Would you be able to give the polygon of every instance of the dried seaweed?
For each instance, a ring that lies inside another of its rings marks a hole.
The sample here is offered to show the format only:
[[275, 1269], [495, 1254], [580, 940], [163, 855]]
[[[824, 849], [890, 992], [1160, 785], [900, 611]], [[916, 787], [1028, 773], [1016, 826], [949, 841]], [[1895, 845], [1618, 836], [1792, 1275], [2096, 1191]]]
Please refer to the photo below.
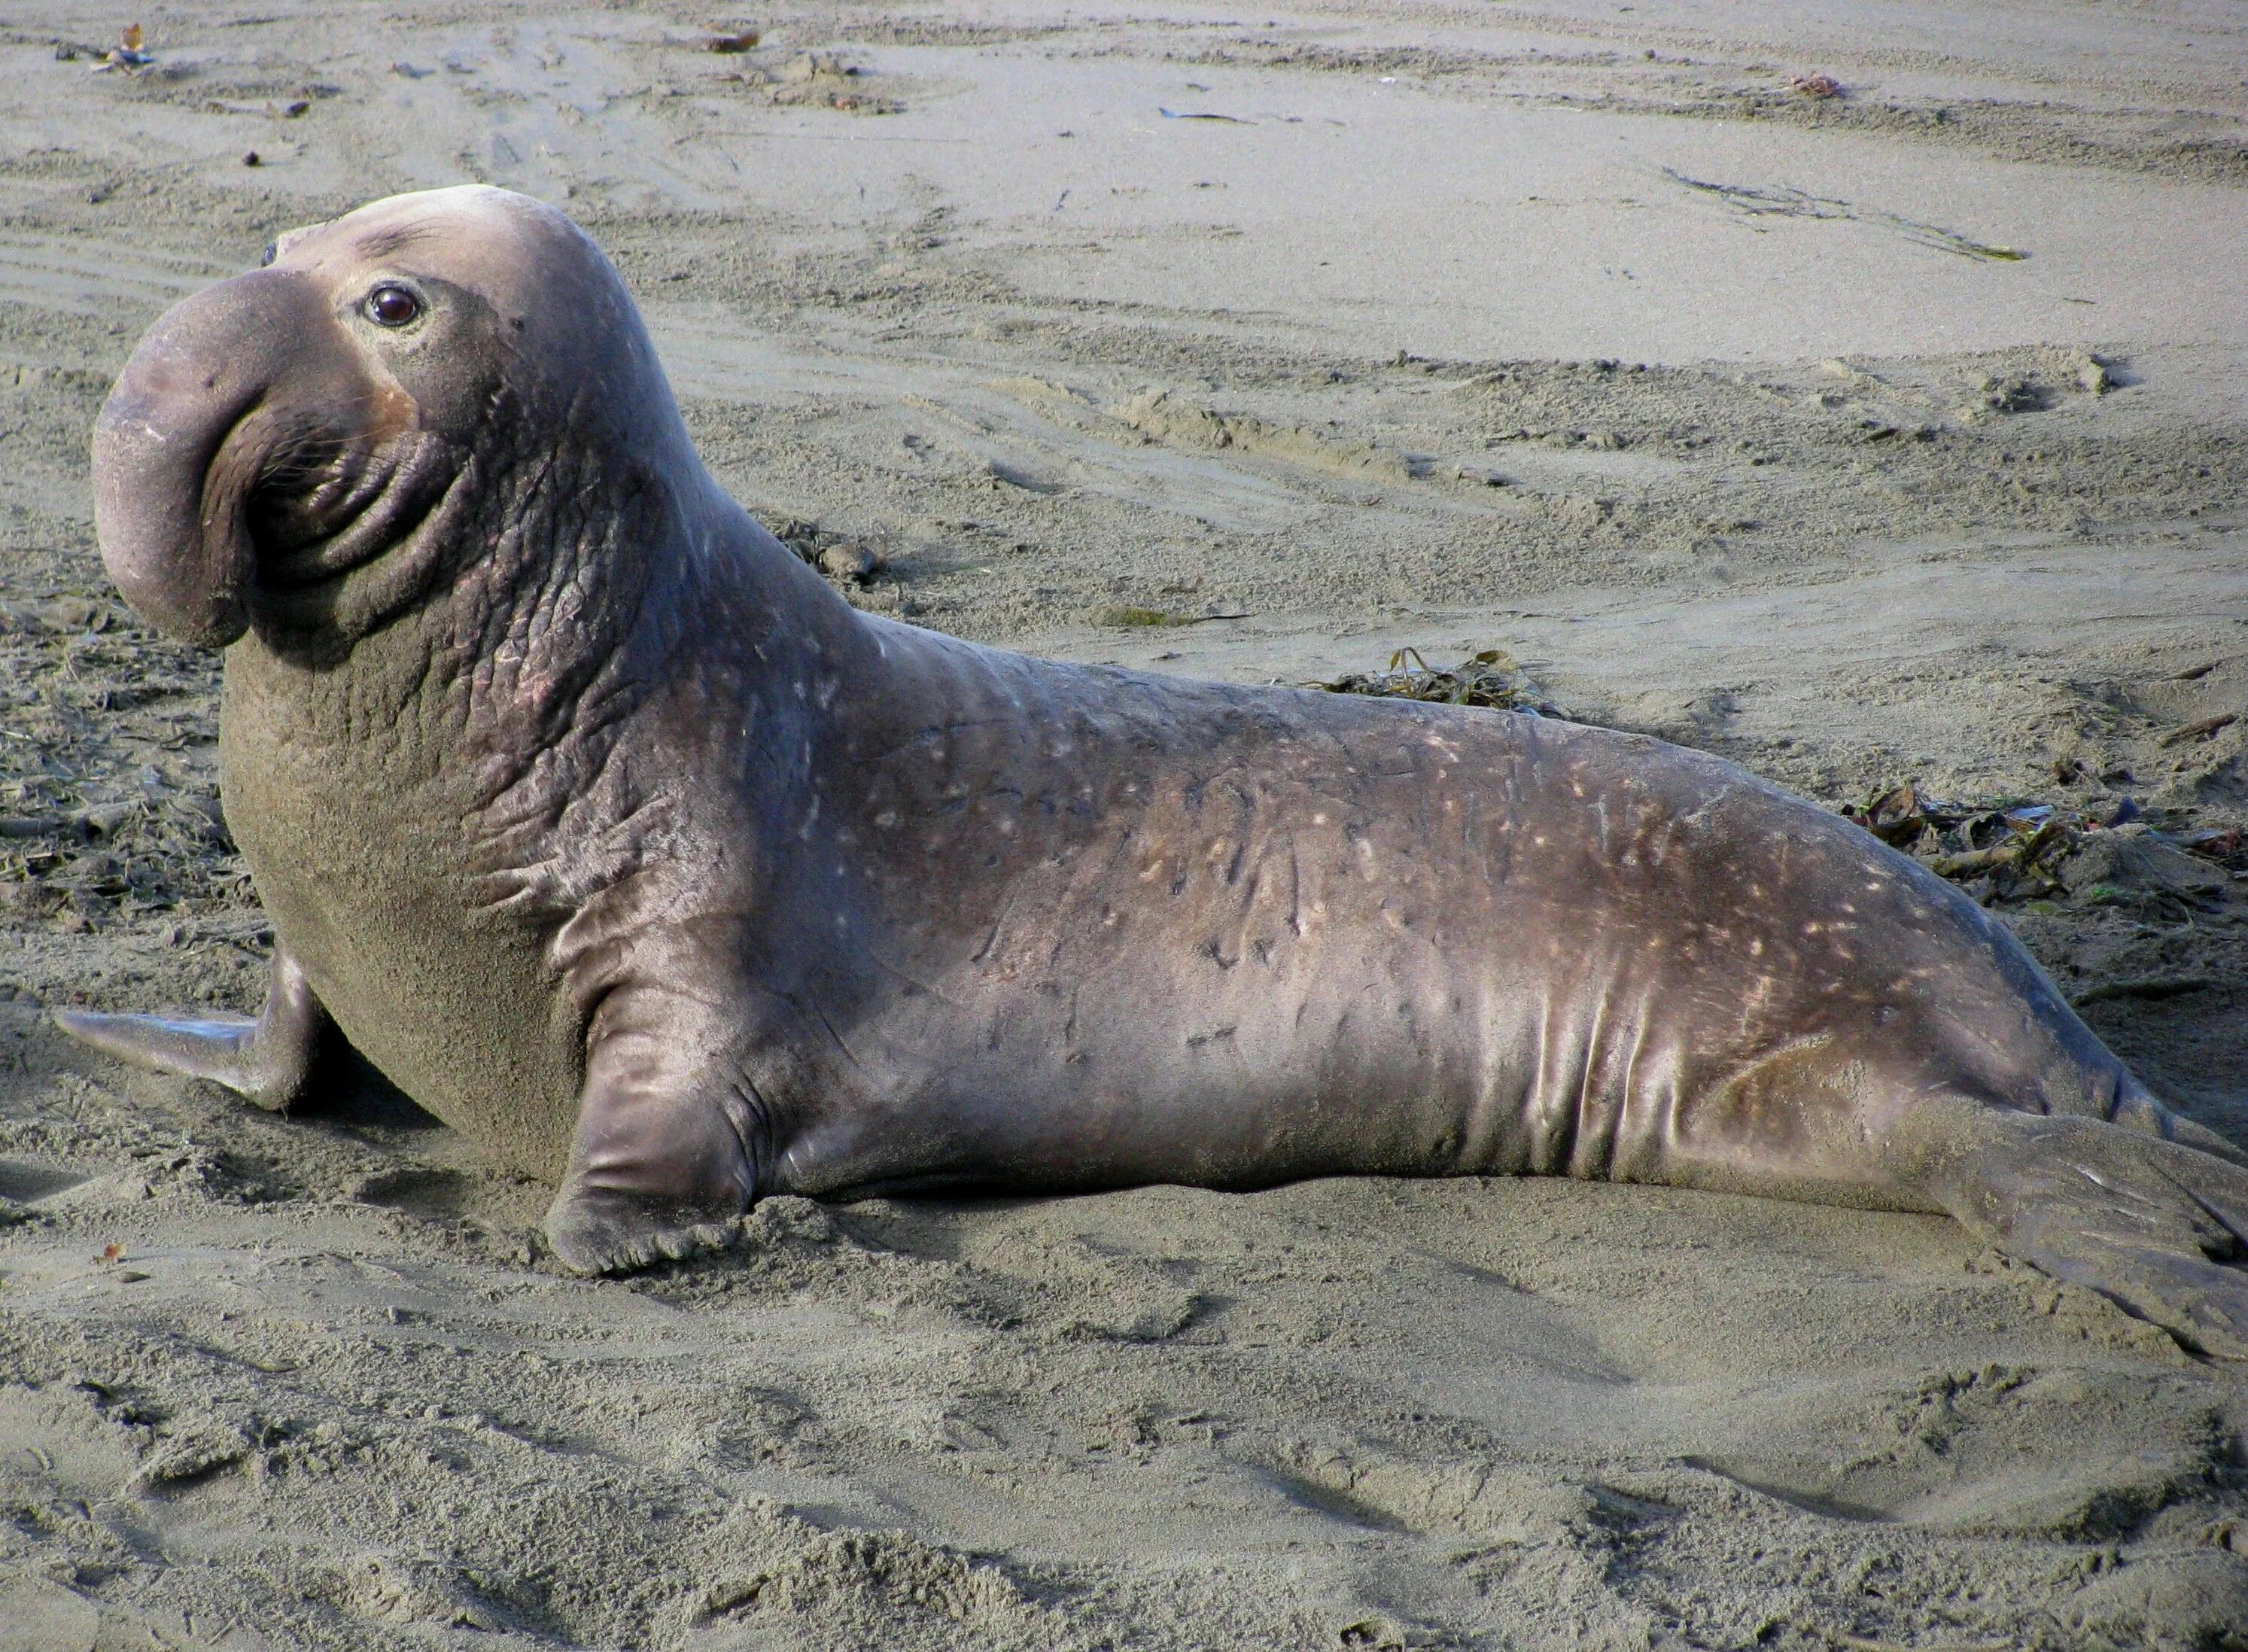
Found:
[[2248, 836], [2238, 828], [2191, 828], [2175, 810], [2149, 813], [2128, 797], [2099, 810], [2019, 800], [1970, 805], [1940, 799], [1909, 781], [1840, 810], [1843, 816], [1989, 903], [2043, 898], [2070, 893], [2088, 902], [2144, 903], [2142, 895], [2165, 908], [2198, 905], [2194, 893], [2172, 887], [2134, 893], [2089, 881], [2073, 888], [2065, 866], [2086, 847], [2128, 835], [2228, 871], [2248, 872]]
[[1113, 628], [1165, 628], [1191, 626], [1219, 620], [1249, 618], [1246, 613], [1218, 613], [1188, 614], [1132, 605], [1118, 605], [1096, 609], [1090, 617], [1094, 624]]
[[870, 585], [888, 568], [889, 558], [881, 547], [860, 538], [836, 533], [807, 520], [780, 517], [769, 524], [769, 531], [798, 559], [838, 585], [863, 588]]
[[1385, 672], [1353, 674], [1304, 685], [1326, 691], [1513, 711], [1577, 722], [1588, 720], [1571, 716], [1553, 703], [1508, 653], [1499, 649], [1484, 649], [1448, 669], [1430, 667], [1416, 649], [1407, 647], [1392, 655]]
[[1765, 188], [1707, 182], [1664, 168], [1665, 175], [1688, 189], [1716, 196], [1734, 209], [1751, 217], [1771, 216], [1859, 221], [1890, 230], [1915, 244], [1984, 262], [2021, 262], [2028, 254], [2007, 246], [1984, 243], [1950, 230], [1875, 209], [1861, 207], [1838, 198], [1817, 196], [1792, 186]]
[[2082, 833], [2122, 823], [2125, 815], [2120, 809], [2103, 820], [2089, 812], [2057, 810], [2050, 805], [2015, 802], [1991, 805], [1964, 805], [1942, 800], [1909, 782], [1878, 794], [1861, 805], [1845, 805], [1840, 812], [1887, 843], [1916, 856], [1940, 876], [1972, 886], [1985, 901], [2049, 897], [2064, 891], [2060, 868]]

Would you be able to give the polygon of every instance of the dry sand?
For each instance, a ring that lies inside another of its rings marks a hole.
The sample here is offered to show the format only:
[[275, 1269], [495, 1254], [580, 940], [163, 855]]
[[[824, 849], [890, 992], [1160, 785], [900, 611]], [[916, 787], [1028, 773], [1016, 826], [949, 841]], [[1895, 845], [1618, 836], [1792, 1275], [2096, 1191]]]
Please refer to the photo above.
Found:
[[[43, 1004], [250, 1004], [268, 936], [216, 816], [211, 661], [146, 637], [109, 599], [93, 547], [84, 439], [112, 373], [158, 311], [293, 225], [399, 189], [483, 178], [560, 200], [608, 246], [648, 311], [708, 459], [741, 497], [807, 548], [870, 545], [889, 565], [857, 600], [949, 630], [1056, 654], [1264, 682], [1504, 646], [1570, 709], [1713, 747], [1833, 804], [1911, 777], [1948, 795], [2145, 807], [2172, 827], [2248, 820], [2248, 722], [2181, 735], [2248, 702], [2248, 20], [2219, 3], [1515, 4], [801, 6], [761, 12], [755, 52], [702, 51], [714, 15], [629, 8], [238, 0], [149, 10], [144, 72], [93, 72], [129, 14], [70, 0], [20, 0], [0, 28], [0, 1648], [2237, 1647], [2248, 1645], [2248, 1387], [2091, 1295], [2001, 1262], [1943, 1221], [1566, 1182], [1319, 1182], [1244, 1197], [1160, 1188], [1090, 1199], [763, 1206], [740, 1254], [625, 1282], [562, 1278], [534, 1237], [546, 1190], [499, 1176], [364, 1071], [332, 1073], [311, 1114], [284, 1121], [91, 1058], [49, 1028]], [[2125, 833], [2070, 895], [2005, 909], [2105, 1036], [2180, 1107], [2248, 1144], [2248, 883]], [[1126, 607], [1196, 623], [1101, 626]]]

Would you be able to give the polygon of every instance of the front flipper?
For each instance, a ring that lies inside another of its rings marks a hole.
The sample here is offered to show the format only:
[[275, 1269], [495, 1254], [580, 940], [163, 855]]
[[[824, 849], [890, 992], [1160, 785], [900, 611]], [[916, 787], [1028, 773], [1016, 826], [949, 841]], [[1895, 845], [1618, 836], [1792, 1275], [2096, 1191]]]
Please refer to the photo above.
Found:
[[332, 1025], [293, 956], [277, 943], [271, 970], [266, 1003], [257, 1018], [223, 1013], [194, 1018], [57, 1009], [52, 1018], [65, 1031], [98, 1050], [137, 1067], [217, 1082], [266, 1110], [284, 1111], [301, 1096], [319, 1050]]
[[1963, 1224], [2005, 1251], [2057, 1278], [2097, 1291], [2135, 1315], [2163, 1327], [2193, 1350], [2227, 1359], [2248, 1360], [2248, 1169], [2207, 1151], [2137, 1129], [2088, 1119], [1991, 1112], [1975, 1121], [1974, 1141], [1934, 1179], [1941, 1199]]
[[545, 1220], [545, 1231], [561, 1262], [582, 1274], [622, 1272], [726, 1247], [756, 1195], [757, 1144], [764, 1139], [762, 1110], [739, 1057], [742, 1032], [712, 1005], [660, 989], [640, 987], [614, 990], [605, 997], [589, 1031], [586, 1073], [567, 1173]]

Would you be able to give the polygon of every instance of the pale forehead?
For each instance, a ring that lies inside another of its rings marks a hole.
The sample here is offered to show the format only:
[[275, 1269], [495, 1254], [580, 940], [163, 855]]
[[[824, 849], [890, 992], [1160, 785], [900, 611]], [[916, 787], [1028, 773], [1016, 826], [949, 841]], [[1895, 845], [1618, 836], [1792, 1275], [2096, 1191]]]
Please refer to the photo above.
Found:
[[575, 250], [579, 237], [562, 215], [528, 197], [483, 186], [468, 186], [394, 196], [371, 203], [334, 220], [290, 230], [275, 240], [271, 261], [274, 265], [336, 276], [377, 269], [417, 269], [474, 285], [506, 284], [531, 267]]

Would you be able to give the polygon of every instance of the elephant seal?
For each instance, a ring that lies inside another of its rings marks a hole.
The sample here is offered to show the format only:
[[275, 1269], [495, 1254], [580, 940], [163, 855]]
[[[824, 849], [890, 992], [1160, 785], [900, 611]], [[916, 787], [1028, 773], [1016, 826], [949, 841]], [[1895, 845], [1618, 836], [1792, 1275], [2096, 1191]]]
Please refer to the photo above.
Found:
[[2009, 933], [1950, 888], [1852, 825], [1706, 754], [1537, 716], [1201, 682], [1030, 659], [858, 614], [729, 499], [700, 464], [633, 301], [600, 250], [559, 213], [522, 196], [476, 187], [390, 198], [278, 241], [266, 266], [195, 295], [161, 319], [122, 372], [93, 438], [99, 541], [116, 585], [152, 626], [225, 651], [221, 749], [227, 812], [277, 936], [270, 997], [257, 1020], [63, 1013], [62, 1025], [101, 1050], [286, 1106], [333, 1029], [433, 1114], [559, 1187], [545, 1230], [569, 1267], [619, 1270], [723, 1242], [754, 1199], [970, 1187], [1066, 1191], [1162, 1181], [1237, 1189], [1326, 1175], [1564, 1174], [1949, 1214], [2038, 1268], [2090, 1285], [2201, 1349], [2248, 1358], [2248, 1155], [2163, 1109], [2083, 1025]]

